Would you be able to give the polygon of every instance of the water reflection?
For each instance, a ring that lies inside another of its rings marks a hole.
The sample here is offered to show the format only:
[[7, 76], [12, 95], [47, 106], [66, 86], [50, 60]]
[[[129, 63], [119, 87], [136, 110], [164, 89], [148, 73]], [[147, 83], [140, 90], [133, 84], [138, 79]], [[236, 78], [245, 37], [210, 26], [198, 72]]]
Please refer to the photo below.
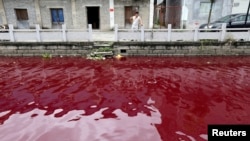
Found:
[[[60, 141], [64, 140], [71, 141], [83, 141], [88, 140], [99, 141], [115, 141], [119, 140], [124, 141], [143, 140], [148, 141], [152, 140], [161, 141], [160, 136], [153, 124], [160, 124], [160, 113], [154, 108], [154, 118], [147, 116], [144, 114], [139, 114], [135, 117], [130, 117], [125, 113], [118, 109], [113, 112], [118, 118], [105, 119], [101, 119], [103, 118], [102, 112], [106, 109], [104, 108], [91, 115], [87, 116], [80, 116], [85, 110], [73, 110], [69, 112], [63, 116], [55, 118], [56, 114], [61, 112], [60, 108], [56, 110], [52, 114], [45, 116], [46, 111], [37, 109], [35, 109], [29, 112], [21, 114], [19, 113], [13, 114], [4, 125], [1, 125], [0, 132], [1, 132], [0, 136], [2, 141], [8, 141], [12, 140], [21, 141]], [[34, 118], [33, 115], [37, 115]]]
[[[197, 141], [202, 141], [207, 140], [206, 132], [207, 124], [216, 123], [246, 123], [250, 123], [250, 114], [249, 110], [250, 98], [249, 94], [250, 89], [249, 85], [250, 79], [250, 57], [230, 57], [180, 58], [177, 57], [173, 58], [130, 58], [120, 61], [116, 60], [94, 61], [86, 60], [82, 58], [56, 58], [45, 60], [38, 58], [0, 58], [0, 88], [2, 91], [0, 95], [0, 137], [6, 140], [12, 139], [11, 133], [17, 140], [55, 140], [55, 136], [72, 140], [116, 140], [119, 136], [119, 140], [155, 140], [172, 141], [176, 140]], [[17, 123], [19, 127], [16, 129], [13, 128]], [[17, 130], [26, 128], [20, 132]]]

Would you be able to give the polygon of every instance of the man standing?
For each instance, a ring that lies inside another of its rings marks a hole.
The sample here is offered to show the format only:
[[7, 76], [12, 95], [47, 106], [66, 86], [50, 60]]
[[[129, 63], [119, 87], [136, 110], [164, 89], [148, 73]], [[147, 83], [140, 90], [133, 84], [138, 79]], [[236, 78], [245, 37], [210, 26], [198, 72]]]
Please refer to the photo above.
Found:
[[136, 11], [134, 16], [130, 17], [130, 20], [132, 24], [132, 29], [135, 30], [139, 29], [140, 26], [143, 26], [142, 20], [140, 16], [139, 17], [139, 13], [140, 12]]

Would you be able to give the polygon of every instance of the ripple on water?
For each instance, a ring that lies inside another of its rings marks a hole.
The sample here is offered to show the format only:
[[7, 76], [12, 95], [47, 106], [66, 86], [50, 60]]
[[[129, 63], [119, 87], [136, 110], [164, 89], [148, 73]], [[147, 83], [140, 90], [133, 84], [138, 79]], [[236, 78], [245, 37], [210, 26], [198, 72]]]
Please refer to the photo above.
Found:
[[179, 57], [157, 58], [132, 57], [121, 61], [112, 59], [103, 61], [93, 61], [82, 58], [65, 58], [54, 58], [45, 60], [40, 58], [0, 58], [0, 87], [1, 91], [0, 96], [0, 135], [1, 141], [13, 140], [13, 139], [37, 141], [42, 140], [48, 140], [55, 137], [64, 138], [69, 138], [72, 140], [118, 140], [142, 140], [185, 140], [189, 141], [194, 140], [200, 141], [207, 140], [206, 129], [207, 124], [217, 123], [232, 124], [245, 124], [250, 123], [250, 114], [249, 110], [250, 100], [249, 92], [250, 72], [250, 57]]

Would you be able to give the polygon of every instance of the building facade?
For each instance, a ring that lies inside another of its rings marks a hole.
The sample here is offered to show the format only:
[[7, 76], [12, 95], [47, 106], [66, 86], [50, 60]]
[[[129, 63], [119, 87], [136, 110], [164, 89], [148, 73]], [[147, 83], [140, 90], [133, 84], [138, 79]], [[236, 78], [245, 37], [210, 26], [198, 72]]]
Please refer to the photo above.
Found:
[[[115, 10], [115, 23], [119, 25], [122, 28], [130, 28], [130, 23], [129, 18], [133, 15], [136, 10], [138, 10], [143, 22], [144, 27], [147, 28], [152, 28], [153, 26], [153, 22], [154, 4], [154, 0], [114, 0]], [[120, 17], [125, 17], [123, 18], [118, 18]]]
[[[193, 28], [198, 26], [201, 24], [207, 23], [208, 21], [208, 17], [210, 9], [210, 0], [182, 0], [182, 23], [181, 25], [187, 28]], [[232, 6], [233, 0], [215, 0], [215, 2], [213, 5], [213, 7], [211, 15], [211, 21], [213, 21], [219, 18], [227, 15], [232, 13]]]
[[154, 28], [162, 28], [162, 27], [164, 28], [166, 24], [165, 25], [166, 10], [166, 1], [164, 0], [154, 0]]
[[[210, 0], [155, 0], [155, 3], [159, 1], [162, 2], [161, 5], [164, 4], [166, 5], [163, 7], [159, 5], [156, 6], [160, 6], [160, 10], [165, 12], [164, 17], [165, 15], [165, 19], [164, 23], [167, 28], [167, 24], [171, 24], [173, 29], [174, 28], [178, 29], [181, 28], [194, 28], [200, 25], [201, 24], [208, 22], [208, 18], [211, 4]], [[233, 0], [215, 0], [215, 2], [213, 5], [213, 7], [211, 15], [211, 21], [215, 20], [221, 17], [232, 13], [233, 1]], [[154, 15], [162, 15], [159, 12]], [[158, 16], [160, 18], [157, 20], [162, 21], [161, 20], [160, 16]], [[236, 1], [241, 1], [239, 0], [234, 0]]]
[[7, 23], [6, 14], [5, 16], [5, 11], [4, 7], [3, 2], [4, 1], [0, 0], [0, 24], [6, 24]]
[[0, 0], [0, 24], [13, 24], [15, 28], [34, 28], [36, 24], [39, 24], [41, 28], [46, 29], [61, 28], [61, 24], [66, 24], [67, 28], [77, 29], [81, 28], [87, 28], [88, 24], [92, 24], [92, 29], [107, 30], [113, 29], [115, 24], [118, 24], [120, 28], [130, 28], [129, 17], [133, 15], [136, 9], [138, 10], [143, 20], [144, 26], [146, 28], [152, 28], [153, 24], [153, 0], [22, 0], [18, 1], [14, 0]]
[[35, 2], [32, 0], [24, 0], [20, 1], [10, 0], [1, 0], [3, 4], [4, 8], [2, 11], [5, 12], [6, 20], [4, 24], [12, 24], [16, 27], [21, 28], [25, 28], [34, 27], [34, 23], [35, 25], [37, 23], [36, 16]]
[[232, 12], [233, 14], [238, 13], [247, 13], [248, 8], [249, 4], [249, 0], [233, 0], [233, 5]]

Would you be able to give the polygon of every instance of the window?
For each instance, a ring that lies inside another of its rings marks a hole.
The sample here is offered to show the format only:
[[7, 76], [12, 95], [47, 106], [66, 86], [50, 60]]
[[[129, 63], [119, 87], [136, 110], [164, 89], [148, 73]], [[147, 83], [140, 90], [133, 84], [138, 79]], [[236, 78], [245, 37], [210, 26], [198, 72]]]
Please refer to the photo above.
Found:
[[64, 21], [63, 9], [59, 8], [61, 9], [51, 9], [51, 11], [52, 23], [63, 23]]
[[236, 3], [235, 4], [234, 2], [233, 7], [239, 7], [240, 3], [238, 2]]
[[236, 22], [245, 21], [246, 17], [245, 14], [244, 16], [240, 16], [235, 18], [234, 21]]
[[29, 18], [28, 19], [28, 14], [27, 9], [15, 9], [16, 17], [18, 21], [28, 20]]
[[[246, 20], [246, 15], [241, 15], [243, 16], [239, 16], [231, 20], [231, 22], [241, 22]], [[249, 21], [250, 17], [250, 16], [249, 14], [247, 21]]]

